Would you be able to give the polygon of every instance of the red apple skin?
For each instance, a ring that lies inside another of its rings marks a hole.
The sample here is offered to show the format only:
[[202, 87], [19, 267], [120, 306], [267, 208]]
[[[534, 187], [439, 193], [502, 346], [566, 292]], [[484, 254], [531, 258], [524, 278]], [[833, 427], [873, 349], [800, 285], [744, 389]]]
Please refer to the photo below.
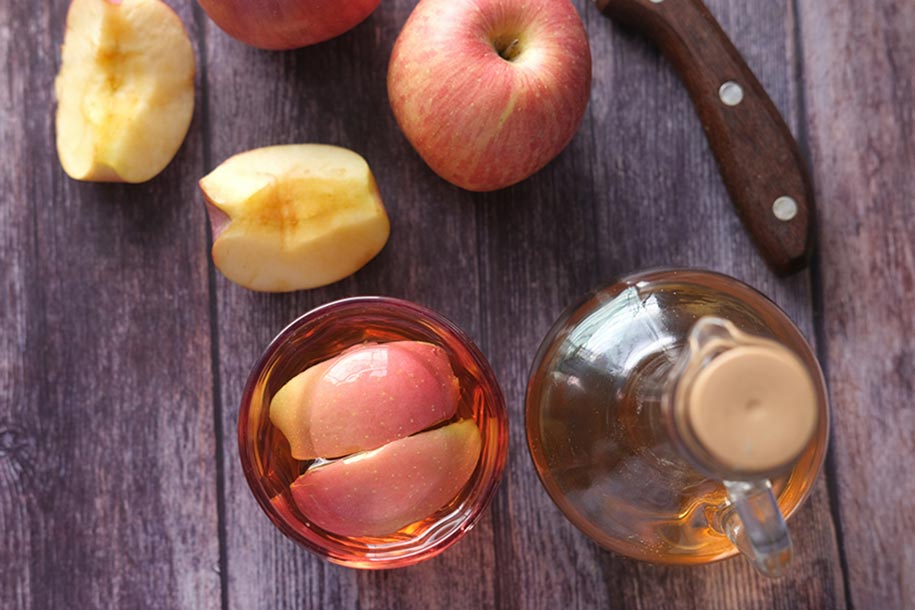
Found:
[[[591, 79], [591, 55], [586, 33], [577, 11], [568, 0], [420, 0], [394, 44], [386, 83], [392, 110], [404, 134], [432, 170], [451, 183], [471, 191], [489, 191], [509, 186], [532, 175], [560, 153], [577, 131], [588, 102]], [[517, 56], [507, 61], [496, 50], [517, 38]]]
[[380, 344], [363, 344], [309, 368], [281, 388], [271, 402], [270, 419], [289, 441], [292, 456], [296, 459], [332, 458], [377, 448], [391, 441], [402, 438], [454, 417], [460, 398], [460, 388], [445, 350], [428, 342], [398, 341]]
[[412, 523], [428, 517], [444, 507], [459, 494], [473, 474], [481, 452], [481, 435], [473, 420], [464, 420], [454, 424], [389, 443], [380, 449], [346, 458], [308, 471], [293, 482], [291, 492], [296, 505], [309, 521], [329, 532], [349, 537], [389, 535]]
[[235, 39], [255, 47], [268, 50], [286, 50], [312, 45], [335, 37], [351, 29], [368, 17], [379, 4], [381, 0], [197, 0], [207, 15], [224, 31]]

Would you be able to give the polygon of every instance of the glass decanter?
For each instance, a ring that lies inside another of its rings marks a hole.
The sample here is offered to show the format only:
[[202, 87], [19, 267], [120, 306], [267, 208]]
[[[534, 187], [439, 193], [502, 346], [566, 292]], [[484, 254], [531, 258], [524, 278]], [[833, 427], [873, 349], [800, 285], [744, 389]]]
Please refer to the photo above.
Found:
[[821, 467], [826, 451], [828, 425], [827, 396], [821, 371], [808, 344], [788, 316], [762, 294], [735, 279], [716, 273], [687, 270], [664, 270], [636, 274], [591, 294], [560, 317], [544, 340], [534, 362], [526, 399], [526, 425], [529, 448], [539, 475], [550, 496], [573, 523], [601, 546], [636, 559], [669, 564], [703, 564], [742, 552], [764, 575], [779, 576], [791, 562], [791, 541], [785, 522], [806, 497]]

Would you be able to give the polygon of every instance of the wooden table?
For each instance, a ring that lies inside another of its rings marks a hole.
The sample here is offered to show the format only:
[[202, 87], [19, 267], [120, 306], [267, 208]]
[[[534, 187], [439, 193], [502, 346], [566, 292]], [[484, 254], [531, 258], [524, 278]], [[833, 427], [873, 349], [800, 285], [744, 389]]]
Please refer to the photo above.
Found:
[[[480, 196], [451, 187], [428, 170], [397, 129], [386, 100], [385, 75], [390, 49], [414, 2], [386, 0], [368, 21], [337, 40], [291, 53], [256, 51], [225, 36], [190, 0], [169, 0], [183, 18], [197, 50], [197, 112], [177, 159], [156, 180], [137, 186], [78, 183], [64, 176], [55, 153], [53, 84], [64, 27], [66, 1], [3, 0], [0, 4], [0, 131], [4, 148], [0, 182], [0, 603], [3, 609], [162, 608], [566, 609], [593, 608], [845, 608], [885, 610], [915, 608], [915, 478], [911, 473], [915, 446], [915, 142], [913, 138], [915, 4], [909, 0], [857, 0], [853, 2], [714, 0], [710, 6], [769, 92], [811, 160], [820, 212], [818, 249], [810, 270], [781, 281], [760, 261], [732, 210], [694, 110], [670, 66], [641, 39], [616, 27], [583, 0], [575, 0], [589, 33], [594, 62], [593, 92], [581, 130], [563, 155], [533, 178], [507, 190]], [[789, 313], [816, 346], [829, 378], [833, 411], [831, 450], [815, 492], [791, 523], [798, 553], [796, 571], [778, 582], [761, 579], [741, 558], [697, 569], [666, 568], [631, 561], [597, 548], [563, 518], [540, 486], [526, 450], [521, 399], [535, 347], [561, 309], [586, 290], [623, 273], [658, 265], [699, 266], [730, 273], [765, 291]], [[461, 543], [433, 561], [396, 572], [360, 572], [326, 564], [279, 534], [257, 507], [240, 472], [235, 427], [240, 394], [250, 367], [274, 334], [302, 312], [334, 298], [378, 293], [414, 300], [440, 311], [466, 329], [489, 357], [504, 388], [510, 409], [511, 448], [506, 477], [488, 515]], [[381, 255], [355, 276], [325, 289], [281, 295], [254, 294], [225, 280], [210, 263], [208, 227], [196, 180], [233, 153], [261, 145], [317, 141], [352, 147], [370, 160], [392, 218], [392, 239]]]

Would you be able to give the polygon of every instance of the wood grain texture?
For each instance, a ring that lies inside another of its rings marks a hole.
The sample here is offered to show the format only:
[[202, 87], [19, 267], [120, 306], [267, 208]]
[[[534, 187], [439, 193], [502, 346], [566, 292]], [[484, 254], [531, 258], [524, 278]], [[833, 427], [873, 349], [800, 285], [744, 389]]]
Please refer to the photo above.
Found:
[[[381, 294], [413, 300], [442, 312], [475, 337], [480, 337], [476, 213], [473, 196], [443, 183], [425, 167], [398, 130], [388, 106], [384, 77], [394, 37], [410, 11], [405, 3], [384, 3], [368, 20], [346, 35], [318, 46], [281, 54], [256, 51], [229, 38], [209, 23], [206, 32], [209, 96], [209, 123], [212, 140], [209, 168], [241, 150], [265, 145], [300, 142], [330, 143], [352, 148], [364, 156], [372, 168], [392, 221], [391, 240], [379, 256], [353, 277], [324, 289], [283, 295], [257, 295], [217, 278], [223, 445], [226, 479], [226, 534], [229, 608], [359, 608], [493, 607], [494, 547], [488, 518], [467, 539], [431, 563], [389, 573], [360, 573], [323, 563], [277, 533], [256, 504], [240, 471], [235, 428], [241, 392], [251, 367], [270, 340], [286, 324], [314, 306], [338, 298], [360, 294]], [[467, 587], [468, 567], [480, 569]]]
[[[582, 128], [563, 155], [533, 178], [505, 191], [478, 196], [449, 186], [427, 168], [398, 131], [387, 102], [384, 80], [390, 49], [415, 0], [385, 0], [367, 21], [341, 38], [296, 52], [272, 53], [248, 48], [221, 33], [190, 0], [170, 0], [190, 31], [198, 56], [198, 107], [188, 138], [173, 164], [150, 184], [132, 186], [81, 184], [64, 177], [54, 150], [52, 82], [58, 67], [66, 3], [0, 2], [0, 137], [6, 145], [0, 170], [0, 528], [0, 608], [43, 610], [96, 608], [303, 609], [653, 608], [900, 609], [915, 605], [912, 481], [905, 468], [914, 453], [910, 402], [915, 366], [915, 291], [912, 93], [914, 5], [904, 0], [847, 0], [826, 6], [807, 0], [714, 0], [708, 4], [795, 133], [807, 134], [821, 209], [818, 272], [780, 280], [766, 269], [734, 212], [688, 96], [669, 64], [643, 40], [602, 17], [586, 0], [574, 0], [588, 29], [594, 61], [594, 90]], [[666, 568], [631, 561], [597, 548], [565, 520], [540, 486], [525, 447], [522, 398], [534, 349], [560, 310], [590, 288], [637, 269], [685, 264], [733, 274], [771, 295], [819, 346], [832, 387], [834, 434], [828, 474], [790, 524], [798, 552], [796, 571], [781, 581], [764, 580], [740, 559], [696, 569]], [[354, 571], [325, 563], [278, 534], [258, 508], [240, 471], [236, 435], [238, 403], [248, 372], [268, 342], [285, 324], [315, 305], [356, 294], [383, 294], [409, 299], [441, 311], [469, 333], [491, 360], [509, 401], [512, 443], [507, 474], [491, 510], [474, 531], [444, 555], [418, 566], [384, 573]], [[295, 141], [345, 145], [363, 154], [373, 168], [392, 220], [392, 239], [381, 255], [353, 277], [321, 290], [281, 295], [254, 294], [230, 283], [209, 266], [205, 215], [195, 181], [224, 159], [247, 148]]]
[[915, 456], [915, 410], [912, 406], [915, 374], [915, 139], [913, 115], [915, 88], [915, 4], [876, 1], [820, 3], [804, 0], [799, 3], [810, 139], [818, 197], [821, 202], [819, 282], [822, 306], [821, 331], [833, 404], [833, 443], [830, 465], [852, 609], [899, 609], [915, 607], [915, 483], [910, 466]]
[[[57, 71], [67, 3], [0, 3], [0, 60], [4, 66], [0, 94], [0, 128], [4, 145], [0, 182], [0, 459], [0, 603], [3, 609], [145, 608], [219, 608], [218, 540], [206, 259], [200, 255], [206, 238], [203, 216], [194, 201], [193, 182], [202, 169], [199, 121], [173, 164], [151, 183], [135, 186], [82, 184], [65, 177], [56, 157], [53, 123], [53, 80]], [[188, 7], [178, 6], [185, 23], [190, 23]]]
[[[634, 563], [599, 549], [567, 523], [539, 485], [524, 444], [522, 398], [531, 358], [548, 325], [565, 305], [598, 282], [649, 264], [694, 264], [731, 272], [770, 292], [812, 336], [809, 283], [806, 275], [784, 282], [775, 279], [756, 255], [730, 205], [689, 100], [670, 68], [640, 40], [622, 33], [583, 1], [577, 5], [587, 22], [595, 58], [596, 85], [586, 123], [568, 150], [537, 176], [508, 190], [484, 195], [461, 192], [433, 176], [399, 133], [387, 105], [383, 78], [391, 46], [413, 3], [384, 2], [368, 21], [340, 39], [284, 55], [256, 51], [231, 40], [209, 23], [206, 29], [208, 128], [212, 138], [208, 169], [236, 152], [257, 146], [294, 142], [325, 142], [351, 147], [365, 156], [375, 172], [393, 222], [392, 238], [382, 254], [354, 277], [326, 289], [286, 295], [256, 295], [217, 278], [219, 343], [226, 510], [227, 599], [229, 608], [427, 608], [683, 607], [786, 608], [842, 607], [843, 586], [825, 488], [821, 482], [812, 500], [792, 522], [799, 549], [798, 572], [779, 582], [766, 582], [739, 560], [696, 570], [669, 569]], [[238, 465], [235, 426], [241, 391], [250, 368], [276, 331], [312, 306], [343, 296], [374, 293], [410, 298], [439, 310], [466, 329], [491, 359], [509, 402], [512, 444], [506, 480], [488, 517], [456, 547], [426, 564], [386, 573], [361, 573], [325, 564], [274, 532], [251, 497]], [[797, 121], [790, 6], [762, 9], [735, 2], [713, 7], [738, 20], [764, 82], [793, 123]]]

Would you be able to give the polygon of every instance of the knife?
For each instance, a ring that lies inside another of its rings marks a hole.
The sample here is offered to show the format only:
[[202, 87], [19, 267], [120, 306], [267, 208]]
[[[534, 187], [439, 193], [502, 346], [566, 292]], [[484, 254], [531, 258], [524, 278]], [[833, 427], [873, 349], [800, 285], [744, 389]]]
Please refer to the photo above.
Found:
[[690, 95], [718, 164], [725, 185], [743, 223], [764, 259], [778, 274], [787, 275], [806, 268], [812, 244], [815, 215], [815, 205], [809, 176], [796, 142], [774, 104], [716, 20], [701, 0], [594, 0], [598, 9], [616, 22], [639, 31], [654, 43], [674, 66]]

